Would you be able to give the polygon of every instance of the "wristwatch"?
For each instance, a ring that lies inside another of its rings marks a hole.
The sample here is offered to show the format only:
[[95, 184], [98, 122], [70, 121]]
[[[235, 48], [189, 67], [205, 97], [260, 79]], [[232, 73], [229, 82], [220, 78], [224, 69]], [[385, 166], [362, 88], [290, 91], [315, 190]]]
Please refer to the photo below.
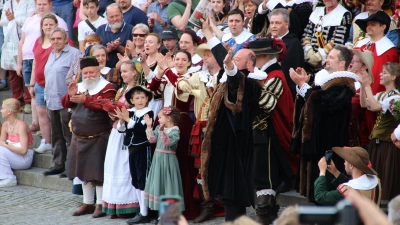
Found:
[[168, 24], [165, 20], [164, 22], [164, 27], [167, 27], [168, 25]]

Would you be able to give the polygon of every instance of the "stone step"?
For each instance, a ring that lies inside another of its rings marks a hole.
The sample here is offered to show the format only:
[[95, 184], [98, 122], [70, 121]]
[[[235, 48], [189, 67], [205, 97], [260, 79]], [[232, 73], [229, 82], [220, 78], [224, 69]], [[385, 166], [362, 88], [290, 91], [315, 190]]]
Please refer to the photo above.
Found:
[[66, 178], [59, 178], [58, 175], [46, 176], [45, 177], [42, 173], [48, 169], [33, 167], [32, 167], [30, 169], [26, 170], [15, 170], [14, 172], [17, 177], [18, 184], [48, 189], [62, 191], [71, 192], [73, 183], [69, 180]]
[[298, 205], [315, 205], [312, 203], [308, 202], [306, 198], [302, 196], [297, 192], [295, 190], [291, 190], [291, 191], [283, 193], [278, 194], [277, 198], [277, 202], [279, 205], [284, 207], [297, 204]]
[[48, 169], [53, 166], [52, 160], [52, 156], [51, 152], [47, 152], [49, 153], [41, 154], [35, 153], [34, 156], [32, 166], [33, 167]]

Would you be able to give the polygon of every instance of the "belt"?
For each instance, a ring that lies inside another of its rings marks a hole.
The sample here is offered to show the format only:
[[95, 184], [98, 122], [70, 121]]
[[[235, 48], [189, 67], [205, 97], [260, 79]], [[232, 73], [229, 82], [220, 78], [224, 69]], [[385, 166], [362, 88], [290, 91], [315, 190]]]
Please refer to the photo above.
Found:
[[100, 133], [94, 135], [88, 136], [81, 136], [74, 134], [76, 138], [77, 137], [79, 139], [92, 139], [102, 135], [110, 131], [110, 129], [109, 131], [108, 129]]

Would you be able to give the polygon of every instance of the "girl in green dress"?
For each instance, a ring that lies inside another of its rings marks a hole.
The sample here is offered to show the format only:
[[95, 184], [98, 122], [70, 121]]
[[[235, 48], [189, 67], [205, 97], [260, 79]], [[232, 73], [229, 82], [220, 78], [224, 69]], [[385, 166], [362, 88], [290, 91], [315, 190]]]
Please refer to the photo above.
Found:
[[[177, 145], [180, 138], [180, 132], [177, 125], [180, 117], [180, 113], [175, 107], [169, 106], [171, 107], [165, 107], [158, 112], [159, 124], [153, 132], [152, 127], [152, 118], [147, 115], [145, 115], [144, 119], [147, 125], [146, 134], [150, 143], [156, 143], [156, 147], [152, 162], [151, 167], [145, 189], [145, 206], [147, 206], [153, 210], [159, 210], [159, 198], [163, 195], [180, 195], [183, 199], [183, 191], [180, 171], [176, 154]], [[182, 205], [182, 211], [184, 208]]]

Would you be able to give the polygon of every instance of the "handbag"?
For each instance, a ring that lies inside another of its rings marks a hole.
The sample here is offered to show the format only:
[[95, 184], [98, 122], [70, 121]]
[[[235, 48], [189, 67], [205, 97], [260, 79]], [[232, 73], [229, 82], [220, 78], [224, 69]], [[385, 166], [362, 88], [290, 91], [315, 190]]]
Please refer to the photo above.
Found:
[[[4, 43], [2, 47], [1, 64], [1, 68], [5, 69], [6, 70], [11, 70], [16, 71], [17, 66], [18, 50], [18, 46], [20, 38], [18, 31], [18, 26], [15, 20], [15, 19], [11, 21], [3, 28], [5, 30]], [[12, 0], [10, 0], [11, 8], [12, 13], [14, 14]]]

